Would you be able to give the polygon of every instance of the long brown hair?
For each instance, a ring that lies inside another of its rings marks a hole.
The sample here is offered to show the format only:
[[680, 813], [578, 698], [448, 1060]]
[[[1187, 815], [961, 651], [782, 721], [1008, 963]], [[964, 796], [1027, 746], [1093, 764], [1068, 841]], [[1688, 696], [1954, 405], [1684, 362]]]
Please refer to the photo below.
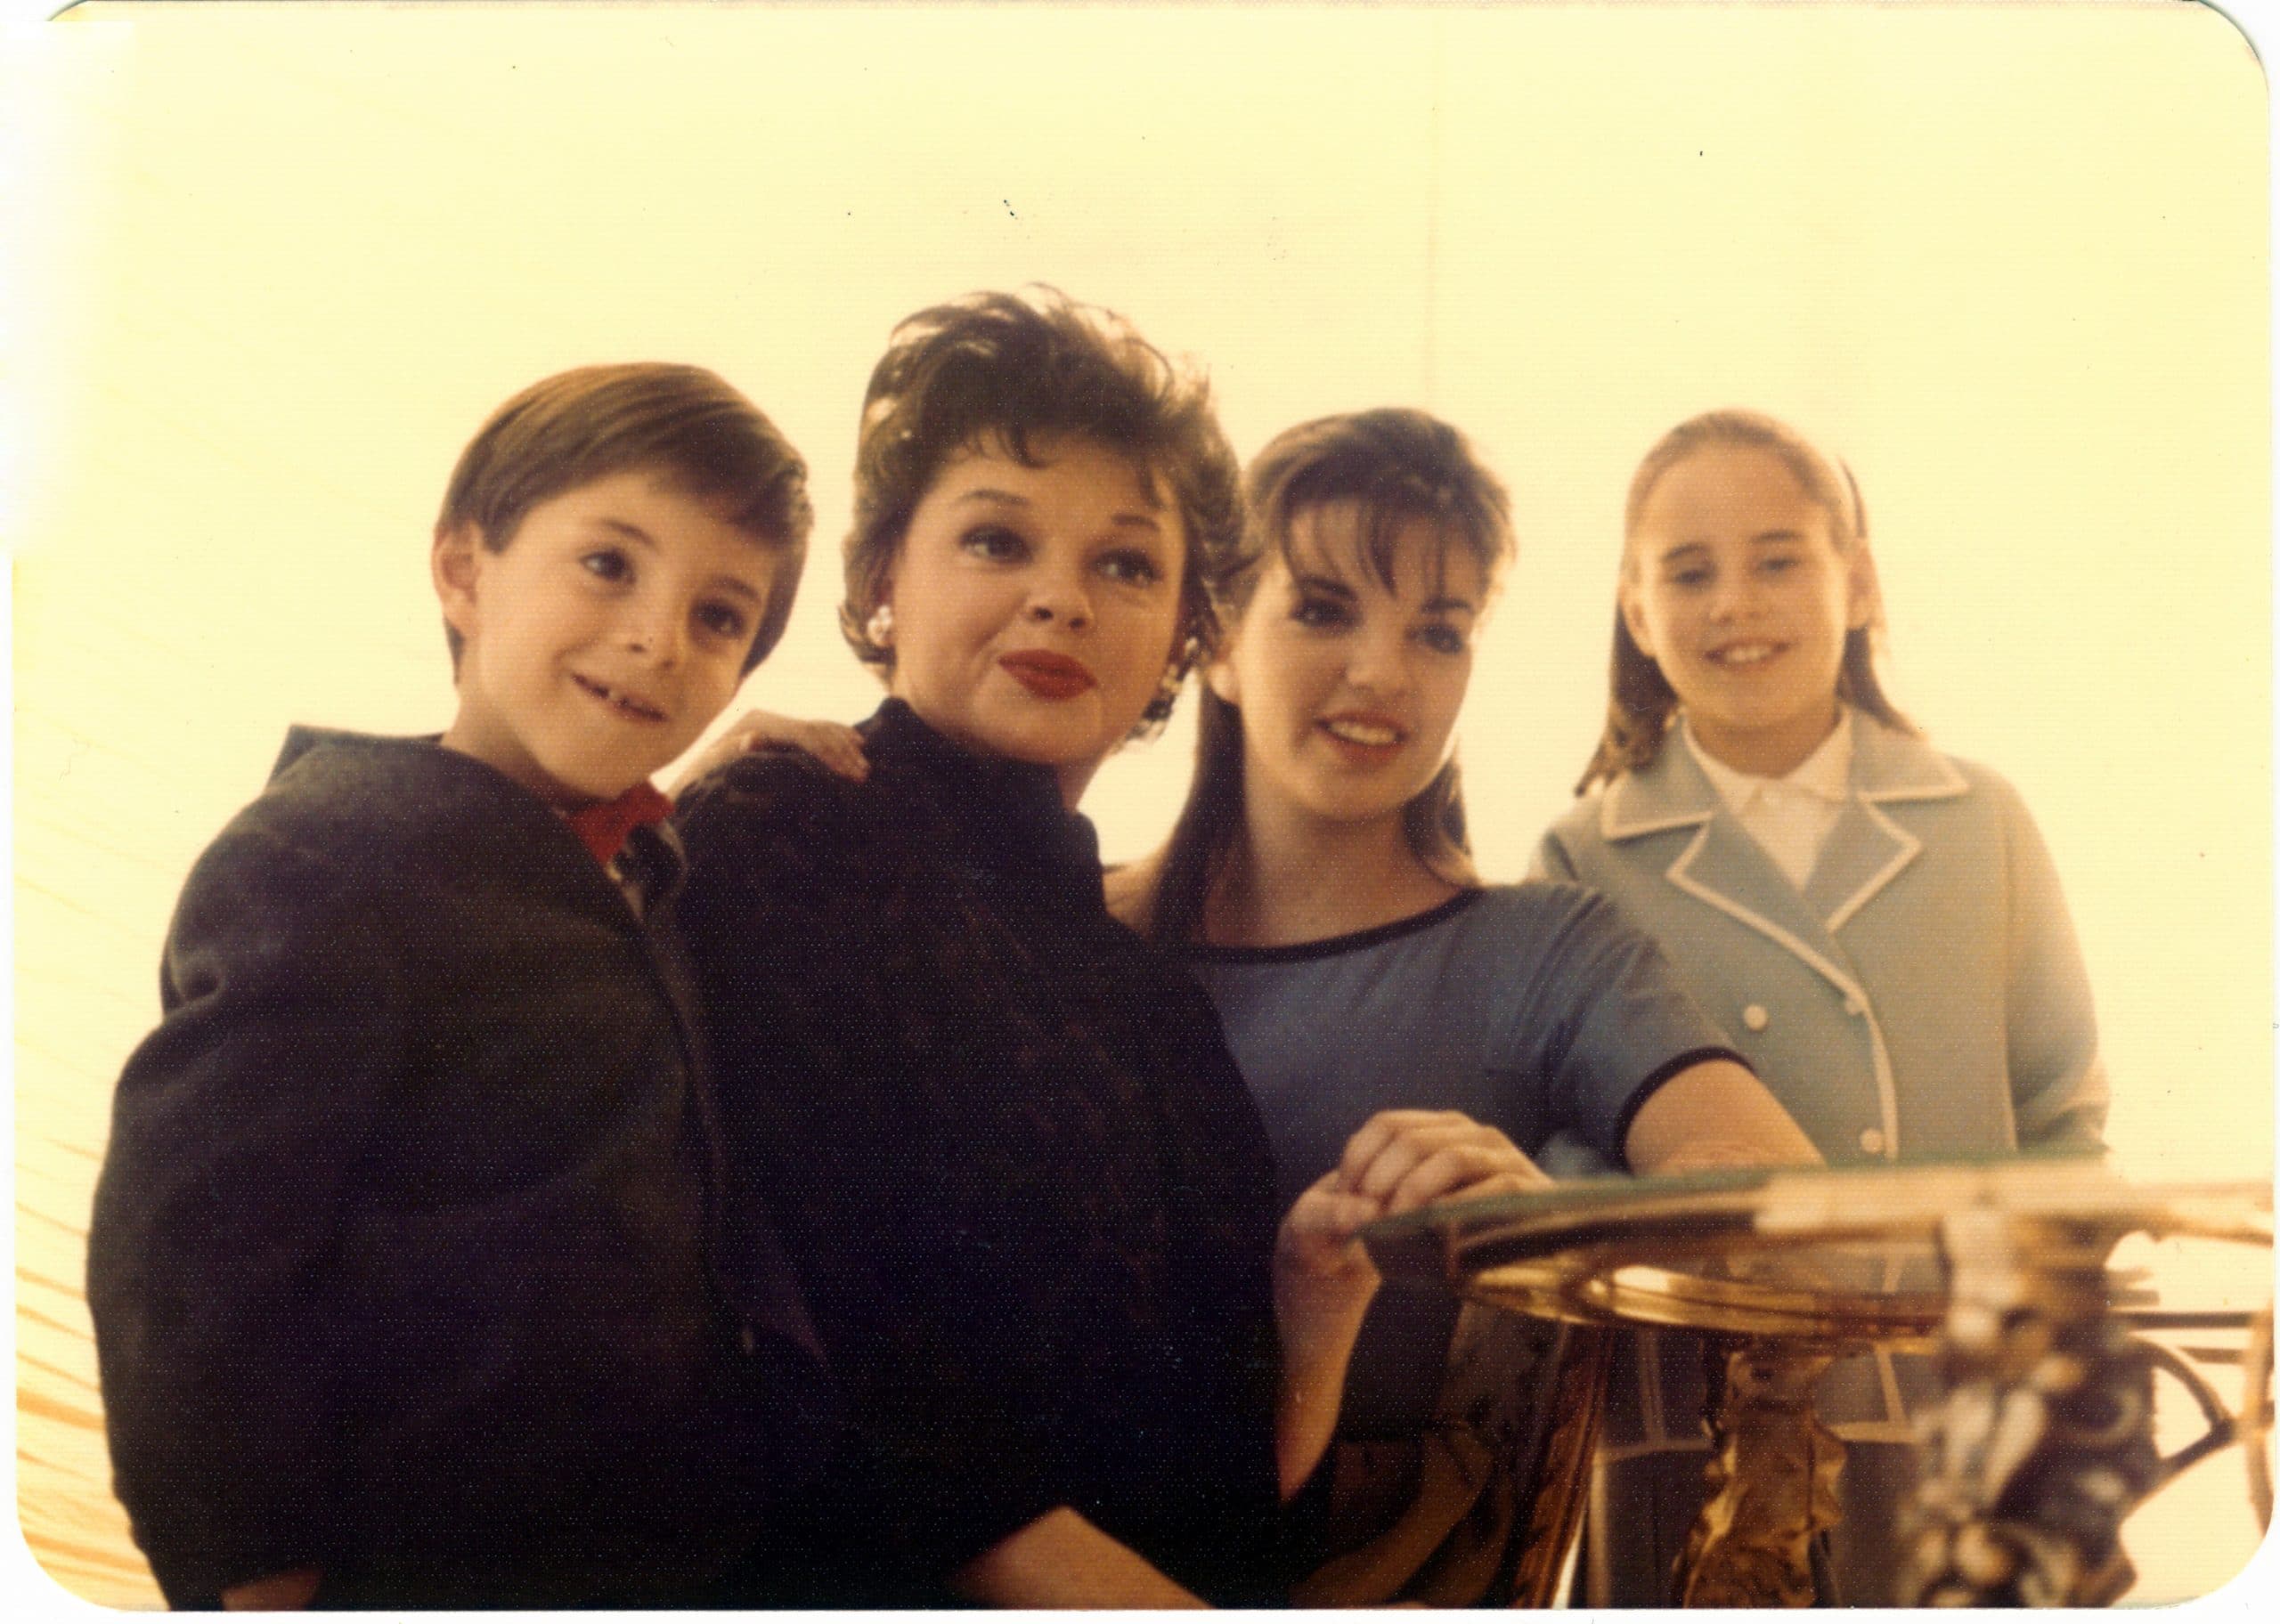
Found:
[[[1823, 456], [1804, 435], [1772, 417], [1738, 408], [1698, 414], [1669, 431], [1646, 453], [1632, 480], [1625, 501], [1622, 569], [1624, 581], [1636, 580], [1635, 536], [1645, 507], [1660, 478], [1686, 458], [1714, 446], [1741, 446], [1765, 451], [1783, 461], [1807, 497], [1828, 515], [1832, 543], [1840, 556], [1850, 559], [1869, 540], [1865, 508], [1849, 468]], [[1658, 665], [1640, 648], [1629, 630], [1618, 600], [1615, 614], [1608, 706], [1602, 736], [1575, 792], [1581, 796], [1597, 784], [1643, 768], [1657, 758], [1680, 702]], [[1847, 629], [1836, 690], [1838, 698], [1910, 737], [1920, 732], [1886, 697], [1876, 671], [1875, 658], [1884, 629], [1881, 597], [1873, 596], [1869, 624]]]
[[[1381, 409], [1314, 419], [1280, 434], [1253, 459], [1245, 475], [1246, 521], [1242, 545], [1231, 568], [1213, 581], [1218, 625], [1231, 629], [1249, 606], [1271, 552], [1295, 571], [1291, 550], [1294, 523], [1300, 514], [1335, 502], [1357, 506], [1357, 553], [1381, 583], [1391, 588], [1401, 533], [1418, 522], [1433, 526], [1446, 547], [1464, 548], [1492, 587], [1515, 550], [1506, 492], [1455, 428], [1419, 410]], [[1201, 694], [1196, 759], [1189, 795], [1169, 839], [1146, 911], [1145, 930], [1155, 940], [1180, 942], [1200, 935], [1207, 903], [1244, 824], [1242, 714], [1205, 686]], [[1434, 873], [1460, 885], [1474, 879], [1457, 766], [1453, 759], [1402, 808], [1403, 829], [1413, 853]]]

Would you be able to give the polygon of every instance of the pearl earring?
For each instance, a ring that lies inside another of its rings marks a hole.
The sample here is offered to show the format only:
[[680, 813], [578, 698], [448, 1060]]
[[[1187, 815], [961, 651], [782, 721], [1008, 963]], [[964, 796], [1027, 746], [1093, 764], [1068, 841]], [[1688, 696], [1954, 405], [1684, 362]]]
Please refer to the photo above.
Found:
[[882, 603], [876, 607], [865, 624], [865, 637], [874, 646], [885, 647], [892, 642], [894, 627], [894, 620], [891, 605]]
[[1143, 713], [1136, 737], [1153, 737], [1168, 721], [1184, 688], [1186, 674], [1201, 658], [1201, 649], [1200, 640], [1191, 636], [1184, 644], [1179, 656], [1168, 665], [1160, 680], [1158, 687]]

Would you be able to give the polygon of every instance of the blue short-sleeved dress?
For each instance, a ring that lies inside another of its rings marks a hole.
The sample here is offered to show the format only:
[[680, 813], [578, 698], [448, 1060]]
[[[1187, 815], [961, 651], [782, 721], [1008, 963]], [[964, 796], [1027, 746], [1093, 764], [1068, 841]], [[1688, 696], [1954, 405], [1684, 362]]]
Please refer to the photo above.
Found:
[[[1532, 882], [1465, 890], [1438, 907], [1388, 926], [1314, 943], [1274, 948], [1191, 947], [1189, 958], [1212, 1001], [1268, 1131], [1283, 1206], [1337, 1163], [1348, 1139], [1377, 1110], [1415, 1108], [1459, 1110], [1500, 1128], [1525, 1152], [1563, 1128], [1617, 1164], [1633, 1115], [1663, 1081], [1700, 1060], [1738, 1057], [1682, 990], [1659, 948], [1592, 892], [1569, 884]], [[1396, 1436], [1420, 1428], [1430, 1418], [1458, 1304], [1437, 1288], [1388, 1282], [1371, 1309], [1354, 1356], [1340, 1429], [1342, 1437]]]

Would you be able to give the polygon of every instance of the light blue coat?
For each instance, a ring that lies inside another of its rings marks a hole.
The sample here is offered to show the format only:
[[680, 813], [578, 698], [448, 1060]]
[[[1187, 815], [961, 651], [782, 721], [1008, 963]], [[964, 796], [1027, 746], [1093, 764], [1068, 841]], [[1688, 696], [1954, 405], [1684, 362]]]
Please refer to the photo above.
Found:
[[[1543, 873], [1597, 888], [1661, 944], [1685, 985], [1833, 1165], [1876, 1164], [2039, 1149], [2097, 1149], [2108, 1103], [2089, 985], [2054, 867], [2023, 801], [2005, 780], [1855, 713], [1850, 798], [1801, 891], [1726, 807], [1686, 745], [1673, 736], [1654, 762], [1581, 801], [1545, 834], [1537, 859]], [[1652, 1602], [1701, 1493], [1700, 1357], [1693, 1338], [1645, 1332], [1624, 1341], [1611, 1388], [1588, 1573], [1592, 1601]], [[1820, 1415], [1852, 1444], [1835, 1560], [1843, 1596], [1854, 1603], [1894, 1601], [1895, 1503], [1911, 1475], [1909, 1412], [1934, 1391], [1928, 1361], [1877, 1352], [1839, 1361], [1816, 1390]], [[1588, 1170], [1553, 1146], [1543, 1159], [1555, 1173]]]
[[1674, 737], [1650, 765], [1582, 801], [1545, 834], [1538, 859], [1546, 873], [1600, 889], [1663, 945], [1697, 1002], [1723, 1028], [1832, 1165], [1918, 1160], [2032, 1148], [2097, 1148], [2108, 1103], [2088, 980], [2052, 862], [2020, 797], [2002, 778], [1856, 714], [1849, 800], [1801, 893], [1728, 809], [1687, 747]]

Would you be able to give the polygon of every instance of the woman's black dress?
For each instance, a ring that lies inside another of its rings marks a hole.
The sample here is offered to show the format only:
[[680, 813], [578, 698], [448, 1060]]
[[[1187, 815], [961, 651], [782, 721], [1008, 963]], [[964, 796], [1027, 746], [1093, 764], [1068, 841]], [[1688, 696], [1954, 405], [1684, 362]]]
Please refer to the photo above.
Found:
[[941, 1578], [1043, 1513], [1067, 1505], [1209, 1599], [1230, 1604], [1274, 1599], [1278, 1518], [1272, 1426], [1278, 1362], [1270, 1286], [1277, 1210], [1267, 1142], [1208, 1001], [1186, 973], [1106, 915], [1092, 826], [1063, 808], [1051, 769], [969, 754], [891, 700], [864, 728], [870, 777], [843, 782], [791, 752], [745, 757], [685, 796], [680, 820], [690, 865], [678, 914], [697, 972], [732, 1153], [784, 1238], [863, 1441], [774, 1563], [756, 1597], [788, 1604], [889, 1605], [940, 1602]]

